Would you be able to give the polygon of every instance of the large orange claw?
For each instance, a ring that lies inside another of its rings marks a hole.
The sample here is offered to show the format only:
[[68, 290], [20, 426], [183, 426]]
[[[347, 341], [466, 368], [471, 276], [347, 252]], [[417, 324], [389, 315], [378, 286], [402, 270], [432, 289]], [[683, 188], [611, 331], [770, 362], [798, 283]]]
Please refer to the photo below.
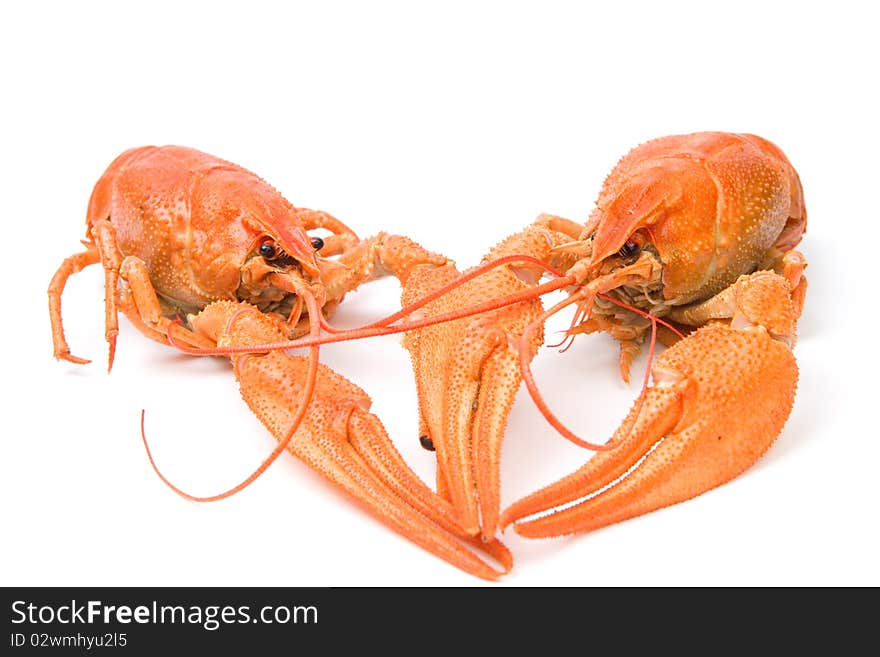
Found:
[[[437, 488], [448, 496], [458, 515], [459, 522], [467, 532], [490, 542], [496, 533], [500, 512], [500, 451], [507, 418], [521, 380], [519, 348], [528, 352], [526, 359], [533, 358], [543, 339], [541, 331], [532, 331], [521, 348], [519, 342], [527, 326], [537, 321], [543, 312], [541, 301], [534, 297], [484, 313], [408, 332], [403, 344], [411, 353], [418, 393], [422, 433], [437, 452]], [[482, 300], [510, 296], [531, 291], [545, 269], [536, 263], [556, 261], [553, 248], [574, 238], [564, 231], [579, 232], [581, 227], [548, 215], [523, 231], [501, 242], [483, 260], [487, 263], [514, 254], [535, 259], [494, 267], [423, 306], [420, 315], [432, 317], [464, 308]], [[451, 263], [441, 267], [418, 267], [404, 283], [403, 304], [414, 303], [458, 279], [459, 273]]]
[[[378, 418], [367, 411], [371, 402], [365, 392], [329, 368], [319, 364], [314, 393], [303, 418], [288, 444], [288, 450], [345, 492], [385, 524], [420, 546], [468, 573], [491, 580], [508, 571], [512, 565], [510, 553], [498, 540], [485, 544], [477, 543], [461, 529], [451, 504], [432, 491], [411, 471], [391, 442]], [[244, 354], [231, 356], [243, 398], [260, 420], [278, 440], [284, 440], [297, 412], [309, 366], [308, 359], [274, 351], [264, 354]], [[215, 302], [190, 320], [194, 331], [214, 341], [221, 347], [278, 342], [285, 337], [283, 328], [272, 318], [245, 304]], [[498, 561], [503, 570], [494, 570], [462, 542], [478, 547]]]
[[[740, 278], [713, 306], [728, 305], [730, 324], [711, 323], [663, 352], [652, 369], [654, 384], [645, 391], [615, 434], [616, 450], [598, 453], [576, 472], [512, 505], [502, 514], [502, 527], [515, 522], [516, 532], [527, 537], [547, 537], [588, 531], [692, 498], [741, 474], [763, 455], [779, 434], [791, 411], [799, 372], [791, 348], [796, 316], [787, 279], [767, 270]], [[562, 505], [571, 505], [533, 520], [516, 522]]]

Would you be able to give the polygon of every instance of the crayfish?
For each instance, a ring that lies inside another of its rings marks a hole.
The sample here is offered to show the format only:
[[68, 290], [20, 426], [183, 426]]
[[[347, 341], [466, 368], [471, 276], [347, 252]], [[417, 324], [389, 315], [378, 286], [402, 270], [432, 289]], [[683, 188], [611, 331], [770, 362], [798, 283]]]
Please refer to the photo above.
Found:
[[[524, 537], [545, 537], [593, 529], [691, 498], [740, 474], [757, 460], [778, 436], [793, 406], [798, 371], [791, 349], [806, 290], [805, 259], [794, 248], [807, 228], [800, 178], [779, 148], [758, 136], [712, 132], [659, 138], [635, 148], [622, 159], [607, 178], [590, 219], [584, 224], [544, 214], [532, 225], [496, 245], [461, 285], [419, 310], [424, 316], [443, 315], [491, 297], [499, 306], [492, 311], [407, 333], [405, 345], [411, 353], [419, 397], [421, 428], [437, 451], [437, 486], [454, 504], [464, 528], [488, 540], [511, 522]], [[628, 380], [631, 361], [647, 339], [653, 352], [657, 336], [670, 347], [653, 366], [653, 386], [646, 377], [642, 394], [609, 442], [583, 441], [558, 420], [538, 391], [528, 365], [543, 342], [543, 324], [549, 317], [572, 304], [577, 307], [568, 335], [606, 331], [620, 343], [620, 374]], [[500, 448], [509, 409], [522, 380], [547, 420], [568, 439], [599, 453], [571, 475], [499, 511]], [[459, 273], [449, 264], [416, 272], [404, 286], [404, 304], [455, 280]], [[538, 296], [561, 288], [570, 291], [568, 298], [544, 312]], [[523, 519], [554, 509], [558, 511], [530, 520]], [[546, 272], [554, 278], [539, 285]]]
[[[346, 293], [371, 278], [391, 273], [405, 281], [415, 267], [444, 266], [446, 259], [426, 251], [405, 237], [385, 234], [361, 241], [344, 223], [324, 212], [295, 207], [266, 182], [239, 166], [189, 148], [170, 146], [130, 149], [115, 159], [97, 182], [87, 208], [85, 251], [64, 259], [48, 289], [55, 358], [81, 364], [90, 362], [71, 354], [62, 329], [61, 298], [68, 276], [99, 262], [105, 275], [105, 335], [109, 348], [108, 370], [112, 367], [118, 334], [117, 314], [121, 311], [142, 334], [163, 344], [204, 353], [229, 354], [244, 399], [279, 442], [272, 454], [240, 484], [219, 494], [197, 498], [166, 480], [147, 451], [156, 472], [174, 491], [191, 500], [210, 501], [228, 497], [250, 484], [287, 448], [399, 533], [469, 573], [492, 579], [500, 574], [461, 543], [472, 543], [492, 556], [507, 570], [512, 562], [500, 542], [476, 542], [458, 526], [450, 504], [427, 488], [403, 462], [377, 417], [367, 412], [371, 401], [364, 391], [318, 362], [318, 345], [311, 345], [309, 358], [275, 352], [239, 355], [229, 352], [233, 347], [321, 334], [322, 329], [335, 339], [345, 339], [348, 334], [329, 325], [326, 319]], [[327, 238], [309, 236], [308, 229], [329, 230]]]

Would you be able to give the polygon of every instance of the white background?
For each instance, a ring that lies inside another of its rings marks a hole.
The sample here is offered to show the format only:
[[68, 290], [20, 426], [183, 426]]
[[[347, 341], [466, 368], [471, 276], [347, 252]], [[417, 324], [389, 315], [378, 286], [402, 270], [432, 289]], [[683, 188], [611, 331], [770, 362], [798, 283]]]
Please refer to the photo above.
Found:
[[[63, 306], [73, 353], [95, 359], [84, 368], [53, 360], [45, 289], [60, 260], [79, 249], [87, 200], [97, 177], [118, 153], [131, 146], [172, 143], [192, 146], [241, 164], [263, 176], [297, 205], [327, 209], [367, 236], [381, 230], [403, 233], [468, 267], [493, 244], [545, 211], [585, 220], [606, 173], [626, 150], [654, 136], [703, 130], [749, 131], [777, 142], [801, 173], [810, 224], [801, 248], [810, 261], [807, 306], [799, 328], [800, 387], [791, 419], [767, 457], [738, 480], [690, 502], [584, 536], [531, 542], [506, 533], [517, 564], [500, 585], [879, 585], [876, 385], [878, 119], [876, 22], [859, 3], [609, 3], [603, 8], [543, 1], [539, 3], [316, 3], [308, 9], [265, 3], [5, 3], [0, 11], [3, 226], [3, 398], [0, 468], [0, 584], [12, 585], [482, 585], [413, 545], [362, 512], [288, 455], [245, 493], [209, 506], [187, 503], [163, 487], [147, 465], [137, 425], [143, 407], [157, 459], [175, 481], [195, 493], [211, 494], [241, 480], [275, 445], [242, 403], [226, 360], [188, 358], [144, 339], [123, 319], [115, 369], [105, 373], [101, 271], [96, 267], [72, 279]], [[639, 390], [616, 377], [617, 346], [606, 335], [579, 340], [566, 355], [543, 349], [534, 368], [554, 408], [583, 435], [607, 438]], [[418, 447], [415, 397], [406, 353], [394, 337], [323, 349], [322, 358], [374, 396], [374, 407], [414, 470], [433, 482], [433, 455]], [[503, 454], [503, 505], [578, 467], [588, 455], [554, 435], [523, 394], [513, 410]], [[349, 296], [336, 322], [353, 326], [398, 307], [398, 285], [385, 279]]]

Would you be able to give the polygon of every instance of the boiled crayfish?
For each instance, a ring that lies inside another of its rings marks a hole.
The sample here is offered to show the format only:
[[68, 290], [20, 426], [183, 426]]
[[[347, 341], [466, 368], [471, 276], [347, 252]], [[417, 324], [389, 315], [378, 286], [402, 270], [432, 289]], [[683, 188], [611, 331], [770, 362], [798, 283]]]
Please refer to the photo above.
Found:
[[[806, 214], [799, 176], [778, 147], [755, 135], [712, 132], [659, 138], [635, 148], [619, 162], [607, 179], [587, 224], [543, 214], [533, 225], [499, 243], [465, 282], [457, 285], [453, 264], [416, 271], [404, 288], [405, 304], [441, 288], [452, 290], [418, 310], [425, 316], [440, 316], [490, 298], [499, 304], [492, 311], [407, 333], [405, 345], [411, 352], [419, 395], [422, 431], [438, 453], [438, 491], [450, 498], [465, 529], [488, 540], [511, 522], [522, 536], [541, 537], [589, 530], [691, 498], [732, 478], [751, 466], [775, 440], [792, 409], [798, 370], [791, 350], [806, 288], [804, 256], [794, 250], [806, 228]], [[653, 366], [653, 377], [610, 442], [585, 442], [561, 424], [538, 393], [528, 365], [542, 343], [544, 320], [568, 305], [577, 305], [569, 335], [605, 330], [621, 343], [621, 374], [628, 379], [631, 360], [649, 335], [672, 345]], [[499, 512], [500, 447], [509, 409], [522, 379], [552, 426], [577, 443], [599, 452], [578, 471]], [[545, 312], [537, 296], [566, 287], [571, 295]], [[562, 510], [531, 520], [523, 519], [565, 505]], [[538, 285], [547, 271], [556, 279]]]
[[[189, 148], [170, 146], [132, 149], [117, 157], [96, 184], [88, 206], [85, 251], [63, 260], [48, 289], [55, 357], [76, 363], [89, 362], [71, 354], [62, 329], [61, 296], [69, 276], [100, 261], [105, 274], [105, 334], [109, 347], [108, 367], [112, 367], [118, 334], [117, 311], [123, 312], [140, 332], [154, 340], [204, 353], [228, 354], [233, 347], [294, 338], [306, 334], [316, 339], [324, 328], [338, 339], [346, 334], [327, 325], [327, 316], [349, 290], [372, 278], [390, 273], [404, 281], [415, 266], [444, 266], [446, 259], [426, 251], [405, 237], [383, 234], [361, 241], [351, 229], [327, 213], [297, 208], [258, 176], [234, 164]], [[230, 356], [243, 397], [280, 443], [270, 456], [243, 483], [215, 496], [197, 497], [184, 492], [159, 474], [174, 490], [192, 500], [207, 501], [228, 497], [250, 483], [287, 448], [399, 533], [467, 572], [490, 579], [500, 575], [460, 543], [475, 542], [458, 526], [450, 505], [423, 485], [398, 455], [378, 419], [367, 411], [371, 402], [365, 392], [318, 362], [318, 345], [311, 345], [310, 359], [276, 352]], [[499, 542], [476, 544], [509, 570], [509, 553]], [[325, 238], [308, 236], [311, 229], [324, 229], [331, 234]]]

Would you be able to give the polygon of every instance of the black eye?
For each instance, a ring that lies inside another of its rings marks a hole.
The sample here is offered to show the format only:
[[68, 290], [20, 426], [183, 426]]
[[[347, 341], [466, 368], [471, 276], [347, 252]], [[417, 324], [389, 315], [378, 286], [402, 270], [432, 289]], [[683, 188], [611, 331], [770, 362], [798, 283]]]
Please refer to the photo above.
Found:
[[276, 247], [273, 243], [269, 242], [265, 242], [259, 246], [259, 253], [265, 258], [270, 259], [275, 257], [277, 253]]
[[315, 250], [319, 250], [323, 248], [324, 244], [324, 240], [319, 237], [314, 237], [310, 240], [312, 245]]
[[623, 257], [629, 257], [635, 254], [639, 251], [639, 247], [636, 243], [631, 241], [627, 241], [618, 251], [619, 255]]

